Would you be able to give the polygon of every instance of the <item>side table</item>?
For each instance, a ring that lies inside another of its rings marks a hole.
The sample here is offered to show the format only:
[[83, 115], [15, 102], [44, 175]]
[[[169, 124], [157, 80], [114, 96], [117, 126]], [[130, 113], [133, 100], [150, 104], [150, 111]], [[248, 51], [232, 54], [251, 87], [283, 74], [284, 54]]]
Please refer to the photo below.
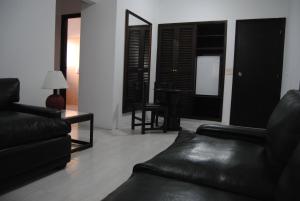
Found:
[[77, 146], [71, 150], [72, 153], [90, 148], [93, 146], [93, 127], [94, 115], [91, 113], [85, 113], [76, 111], [68, 110], [62, 110], [61, 114], [61, 118], [71, 124], [73, 124], [86, 121], [90, 121], [90, 132], [89, 141], [84, 141], [76, 139], [71, 139], [72, 144], [76, 144]]

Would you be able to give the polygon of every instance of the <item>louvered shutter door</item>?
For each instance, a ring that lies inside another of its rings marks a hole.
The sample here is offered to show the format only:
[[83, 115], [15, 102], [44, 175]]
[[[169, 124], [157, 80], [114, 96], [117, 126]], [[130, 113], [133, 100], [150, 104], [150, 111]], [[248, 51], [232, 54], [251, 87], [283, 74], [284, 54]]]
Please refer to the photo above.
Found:
[[195, 52], [196, 54], [195, 47], [195, 33], [196, 27], [193, 25], [181, 25], [181, 26], [177, 28], [176, 51], [176, 56], [177, 58], [175, 66], [175, 71], [173, 81], [175, 88], [183, 90], [194, 90], [195, 86]]
[[158, 50], [157, 77], [157, 81], [160, 83], [170, 83], [170, 85], [173, 81], [173, 73], [172, 71], [174, 67], [174, 61], [175, 53], [174, 55], [175, 49], [175, 28], [173, 27], [165, 27], [161, 26], [160, 28], [159, 26], [159, 39]]
[[143, 81], [149, 82], [150, 57], [150, 31], [149, 27], [143, 26], [137, 26], [135, 27], [129, 27], [128, 34], [128, 47], [127, 64], [124, 93], [124, 100], [123, 111], [128, 112], [132, 104], [133, 103], [142, 101], [142, 97]]
[[128, 56], [127, 77], [127, 90], [125, 101], [125, 108], [129, 108], [132, 102], [133, 102], [138, 98], [137, 96], [137, 92], [142, 89], [136, 84], [139, 82], [139, 71], [138, 73], [139, 63], [140, 45], [141, 31], [137, 29], [132, 28], [134, 29], [129, 28], [128, 51]]
[[[150, 58], [151, 53], [150, 38], [150, 30], [148, 29], [144, 31], [144, 40], [143, 57], [143, 61], [144, 65], [143, 72], [143, 78], [142, 82], [146, 82], [148, 83], [148, 87], [149, 86], [150, 76]], [[145, 94], [147, 95], [146, 100], [148, 100], [149, 96], [149, 88], [147, 88]], [[142, 84], [144, 83], [140, 83]]]

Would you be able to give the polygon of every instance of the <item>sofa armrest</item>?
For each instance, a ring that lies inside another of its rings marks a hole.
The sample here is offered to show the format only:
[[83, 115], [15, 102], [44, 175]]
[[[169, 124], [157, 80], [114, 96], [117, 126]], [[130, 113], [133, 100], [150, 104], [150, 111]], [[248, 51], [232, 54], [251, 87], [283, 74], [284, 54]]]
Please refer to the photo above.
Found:
[[242, 140], [260, 142], [265, 142], [265, 141], [267, 137], [268, 133], [267, 129], [254, 128], [246, 127], [235, 126], [219, 125], [214, 125], [204, 124], [197, 128], [196, 134], [205, 135], [223, 138], [237, 139]]
[[27, 105], [14, 103], [12, 105], [12, 109], [15, 111], [26, 113], [28, 113], [42, 116], [50, 118], [61, 118], [61, 111], [56, 109], [49, 108], [36, 106]]

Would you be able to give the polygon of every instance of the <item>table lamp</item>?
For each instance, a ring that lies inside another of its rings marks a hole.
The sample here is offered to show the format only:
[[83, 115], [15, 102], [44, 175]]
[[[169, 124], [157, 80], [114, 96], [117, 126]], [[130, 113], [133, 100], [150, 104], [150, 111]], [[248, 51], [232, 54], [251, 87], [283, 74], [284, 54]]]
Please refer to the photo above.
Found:
[[61, 71], [49, 71], [47, 74], [42, 87], [43, 89], [47, 89], [54, 90], [54, 93], [47, 98], [46, 103], [46, 107], [53, 108], [61, 110], [64, 109], [65, 105], [65, 101], [63, 97], [58, 92], [59, 89], [64, 89], [68, 88], [68, 85]]

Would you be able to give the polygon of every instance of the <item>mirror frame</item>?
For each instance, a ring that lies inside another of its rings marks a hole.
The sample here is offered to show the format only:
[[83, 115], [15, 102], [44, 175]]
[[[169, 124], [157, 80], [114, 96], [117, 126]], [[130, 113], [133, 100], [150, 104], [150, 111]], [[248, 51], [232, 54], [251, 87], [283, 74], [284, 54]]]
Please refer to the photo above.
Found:
[[[150, 76], [151, 62], [152, 44], [152, 23], [143, 18], [131, 11], [127, 9], [126, 8], [125, 23], [125, 37], [124, 58], [123, 83], [123, 87], [122, 106], [122, 113], [126, 113], [131, 111], [126, 111], [124, 106], [125, 106], [124, 102], [125, 104], [124, 98], [126, 94], [127, 87], [125, 84], [127, 72], [128, 61], [128, 57], [129, 51], [128, 53], [129, 37], [129, 16], [131, 15], [137, 18], [145, 23], [149, 25], [150, 32], [149, 36], [150, 38], [150, 42], [149, 61], [149, 71], [148, 69], [149, 77], [149, 82], [150, 84]], [[148, 92], [149, 90], [149, 85], [148, 86]]]

